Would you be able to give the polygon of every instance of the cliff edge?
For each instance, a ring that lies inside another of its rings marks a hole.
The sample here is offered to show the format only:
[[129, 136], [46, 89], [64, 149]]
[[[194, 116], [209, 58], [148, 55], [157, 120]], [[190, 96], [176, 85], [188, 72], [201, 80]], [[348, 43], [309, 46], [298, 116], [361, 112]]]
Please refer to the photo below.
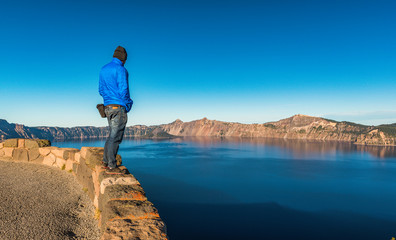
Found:
[[[116, 175], [108, 175], [101, 167], [101, 162], [103, 158], [103, 148], [97, 147], [83, 147], [80, 149], [51, 147], [50, 141], [35, 139], [8, 139], [0, 144], [0, 159], [5, 160], [11, 160], [17, 162], [27, 162], [45, 165], [67, 171], [73, 174], [96, 208], [96, 216], [99, 221], [99, 226], [102, 233], [101, 240], [124, 239], [138, 240], [143, 239], [148, 239], [167, 240], [166, 226], [160, 217], [158, 211], [151, 202], [147, 200], [145, 193], [138, 180], [123, 166], [119, 167], [126, 170], [126, 174]], [[122, 162], [121, 158], [118, 154], [117, 159], [119, 165]]]
[[[368, 126], [344, 121], [340, 122], [323, 118], [298, 114], [288, 118], [273, 122], [258, 124], [246, 124], [213, 120], [205, 118], [189, 122], [184, 122], [178, 119], [172, 123], [152, 126], [138, 125], [127, 127], [125, 133], [125, 137], [166, 138], [170, 138], [180, 136], [197, 136], [220, 137], [260, 137], [273, 138], [296, 139], [330, 141], [339, 141], [352, 142], [356, 144], [371, 145], [381, 145], [396, 146], [396, 124], [373, 126]], [[18, 124], [10, 124], [4, 120], [0, 120], [0, 139], [15, 138], [19, 137], [30, 138], [43, 138], [53, 140], [88, 139], [89, 138], [105, 138], [108, 134], [108, 127], [75, 127], [71, 128], [49, 127], [28, 127]]]
[[246, 124], [225, 122], [213, 120], [209, 120], [206, 118], [190, 122], [175, 121], [171, 123], [157, 126], [164, 129], [164, 131], [176, 136], [200, 136], [223, 137], [257, 137], [276, 138], [291, 139], [343, 141], [348, 142], [352, 142], [356, 144], [373, 145], [396, 145], [396, 124], [375, 126], [369, 126], [348, 122], [339, 122], [332, 120], [298, 114], [291, 117], [274, 122], [270, 122], [262, 124]]

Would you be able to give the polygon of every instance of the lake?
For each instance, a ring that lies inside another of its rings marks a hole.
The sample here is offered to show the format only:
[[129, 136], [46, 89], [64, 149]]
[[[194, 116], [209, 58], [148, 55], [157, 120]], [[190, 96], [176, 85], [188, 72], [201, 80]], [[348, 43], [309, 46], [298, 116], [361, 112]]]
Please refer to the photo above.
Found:
[[[123, 159], [123, 163], [141, 183], [146, 192], [148, 199], [158, 208], [160, 215], [167, 225], [170, 240], [221, 239], [305, 239], [353, 239], [388, 240], [396, 236], [396, 148], [359, 146], [347, 143], [331, 142], [316, 142], [276, 139], [204, 138], [195, 137], [164, 140], [136, 139], [124, 139], [119, 151]], [[83, 146], [104, 146], [104, 140], [87, 141], [54, 142], [52, 146], [81, 148]]]

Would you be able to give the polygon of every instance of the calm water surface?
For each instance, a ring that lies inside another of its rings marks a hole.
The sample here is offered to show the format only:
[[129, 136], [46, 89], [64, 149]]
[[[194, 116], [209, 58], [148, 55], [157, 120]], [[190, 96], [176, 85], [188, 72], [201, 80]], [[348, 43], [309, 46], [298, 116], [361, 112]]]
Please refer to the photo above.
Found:
[[[388, 240], [396, 236], [396, 149], [392, 147], [367, 147], [344, 143], [299, 141], [267, 139], [211, 138], [179, 138], [168, 140], [125, 139], [121, 145], [119, 152], [122, 156], [124, 165], [138, 178], [145, 190], [150, 201], [154, 203], [168, 227], [168, 233], [171, 240], [216, 239], [359, 239]], [[82, 141], [78, 142], [54, 142], [53, 145], [61, 147], [104, 146], [104, 141]]]

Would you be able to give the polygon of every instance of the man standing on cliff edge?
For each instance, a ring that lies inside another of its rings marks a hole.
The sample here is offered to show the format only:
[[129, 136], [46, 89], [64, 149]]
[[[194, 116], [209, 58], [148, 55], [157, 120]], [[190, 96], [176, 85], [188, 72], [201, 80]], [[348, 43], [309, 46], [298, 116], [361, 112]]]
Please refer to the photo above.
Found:
[[115, 51], [111, 62], [102, 67], [99, 78], [99, 94], [103, 97], [105, 109], [105, 113], [109, 124], [110, 132], [105, 144], [102, 167], [106, 169], [106, 173], [111, 174], [123, 174], [124, 172], [117, 167], [116, 156], [123, 137], [127, 121], [127, 114], [131, 109], [133, 102], [130, 96], [128, 78], [128, 73], [124, 65], [127, 58], [127, 52], [123, 47], [118, 46]]

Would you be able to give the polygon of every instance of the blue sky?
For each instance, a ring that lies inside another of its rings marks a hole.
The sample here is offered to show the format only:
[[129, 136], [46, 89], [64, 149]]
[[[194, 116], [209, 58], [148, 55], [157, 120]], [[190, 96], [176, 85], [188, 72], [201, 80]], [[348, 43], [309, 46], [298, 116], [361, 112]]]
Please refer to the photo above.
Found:
[[103, 101], [98, 93], [98, 76], [100, 68], [111, 60], [114, 49], [120, 44], [128, 50], [128, 60], [125, 66], [129, 70], [131, 94], [135, 103], [129, 115], [128, 125], [143, 124], [149, 125], [171, 122], [178, 118], [187, 121], [204, 118], [246, 123], [259, 123], [278, 120], [298, 113], [369, 124], [391, 123], [396, 122], [396, 60], [395, 1], [280, 1], [194, 1], [37, 1], [1, 2], [0, 75], [0, 118], [30, 126], [107, 126], [106, 120], [99, 117], [95, 105]]

